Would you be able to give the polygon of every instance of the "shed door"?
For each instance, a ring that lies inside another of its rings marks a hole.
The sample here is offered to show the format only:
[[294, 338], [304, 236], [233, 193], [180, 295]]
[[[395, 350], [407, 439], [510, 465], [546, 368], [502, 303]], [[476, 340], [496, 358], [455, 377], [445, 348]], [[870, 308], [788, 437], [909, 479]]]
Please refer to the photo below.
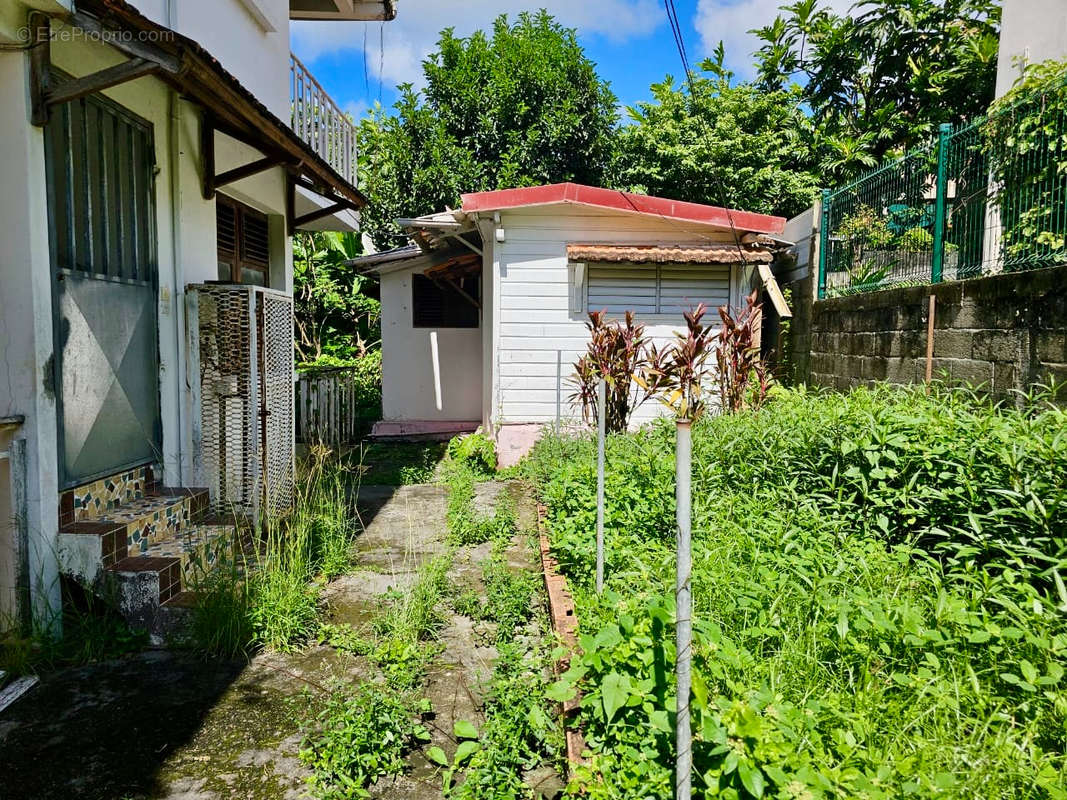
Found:
[[55, 108], [45, 131], [51, 256], [53, 275], [56, 394], [59, 418], [60, 483], [66, 487], [159, 459], [161, 450], [158, 340], [156, 306], [158, 276], [156, 257], [154, 198], [154, 149], [151, 125], [103, 98], [88, 97]]

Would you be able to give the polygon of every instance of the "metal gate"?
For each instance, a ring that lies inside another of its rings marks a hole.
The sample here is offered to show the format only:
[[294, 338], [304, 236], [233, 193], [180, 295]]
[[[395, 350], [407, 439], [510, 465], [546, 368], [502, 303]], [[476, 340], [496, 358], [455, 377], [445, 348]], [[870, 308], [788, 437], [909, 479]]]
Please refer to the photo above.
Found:
[[92, 95], [57, 107], [45, 129], [49, 227], [53, 282], [56, 396], [58, 409], [60, 484], [67, 487], [160, 458], [161, 448], [158, 337], [156, 303], [158, 288], [154, 193], [154, 145], [151, 125], [110, 101]]
[[190, 352], [199, 365], [200, 385], [200, 421], [199, 448], [195, 448], [197, 480], [210, 489], [213, 509], [218, 513], [233, 513], [255, 520], [282, 515], [293, 505], [295, 469], [293, 378], [293, 307], [291, 295], [254, 286], [205, 284], [187, 286], [188, 319], [197, 324], [190, 337]]

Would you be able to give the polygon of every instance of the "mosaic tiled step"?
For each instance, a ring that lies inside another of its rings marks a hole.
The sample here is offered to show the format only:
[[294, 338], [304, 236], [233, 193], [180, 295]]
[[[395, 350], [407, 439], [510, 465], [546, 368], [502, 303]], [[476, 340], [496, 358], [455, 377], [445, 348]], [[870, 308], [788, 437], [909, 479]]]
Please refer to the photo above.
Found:
[[59, 530], [59, 560], [61, 572], [77, 579], [87, 586], [94, 584], [102, 570], [129, 556], [147, 553], [150, 544], [177, 536], [186, 528], [204, 518], [209, 495], [204, 489], [176, 489], [156, 486], [150, 494], [108, 509], [101, 514], [62, 524]]
[[196, 489], [157, 487], [149, 494], [114, 507], [89, 520], [93, 521], [124, 524], [127, 532], [127, 548], [130, 555], [147, 553], [152, 544], [180, 535], [183, 529], [196, 522], [206, 513], [208, 502], [208, 493], [206, 489]]
[[177, 558], [138, 556], [128, 556], [107, 568], [107, 574], [113, 583], [117, 608], [130, 625], [147, 629], [154, 627], [156, 613], [160, 605], [170, 600], [181, 591], [181, 561]]
[[240, 553], [240, 547], [234, 547], [239, 534], [232, 524], [228, 525], [220, 521], [209, 520], [198, 524], [188, 526], [175, 536], [160, 540], [149, 545], [145, 555], [152, 557], [163, 557], [178, 558], [181, 565], [183, 587], [190, 588], [194, 586], [214, 569], [232, 565], [234, 557]]

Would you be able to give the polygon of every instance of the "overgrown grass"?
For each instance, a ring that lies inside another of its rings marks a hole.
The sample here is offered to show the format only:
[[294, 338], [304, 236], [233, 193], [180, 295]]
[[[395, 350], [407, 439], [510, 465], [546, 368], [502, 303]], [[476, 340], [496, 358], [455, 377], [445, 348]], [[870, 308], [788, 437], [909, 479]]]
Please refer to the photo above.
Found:
[[[1067, 415], [1035, 396], [1025, 411], [995, 407], [964, 392], [880, 388], [835, 395], [780, 391], [762, 411], [708, 419], [694, 431], [694, 780], [696, 797], [1067, 797], [1067, 699], [1063, 677], [1067, 646], [1062, 578], [1067, 550]], [[674, 743], [673, 632], [673, 429], [665, 422], [640, 432], [609, 439], [606, 522], [608, 591], [601, 597], [592, 591], [596, 448], [590, 439], [545, 440], [527, 466], [547, 502], [552, 543], [576, 590], [583, 655], [550, 694], [558, 700], [583, 689], [581, 717], [594, 757], [572, 789], [593, 798], [671, 796]]]
[[475, 488], [477, 473], [463, 462], [448, 462], [446, 477], [449, 489], [446, 517], [449, 541], [456, 546], [469, 546], [491, 541], [507, 541], [514, 535], [516, 528], [516, 518], [514, 502], [506, 489], [498, 492], [492, 514], [481, 513], [475, 507]]
[[427, 483], [434, 481], [438, 465], [445, 459], [448, 443], [437, 441], [424, 442], [383, 442], [366, 444], [346, 457], [352, 468], [361, 472], [360, 481], [362, 485], [388, 485], [392, 486]]
[[325, 449], [317, 449], [297, 480], [297, 496], [290, 517], [269, 523], [265, 533], [250, 548], [234, 545], [235, 557], [227, 564], [219, 565], [192, 587], [199, 594], [191, 625], [190, 640], [200, 649], [226, 657], [243, 656], [262, 648], [284, 652], [299, 649], [316, 633], [318, 627], [319, 593], [323, 583], [345, 572], [351, 563], [351, 545], [360, 528], [347, 485], [349, 478], [345, 468]]
[[85, 591], [75, 583], [64, 581], [62, 587], [62, 638], [45, 629], [34, 629], [22, 635], [15, 623], [4, 624], [0, 620], [0, 670], [11, 676], [34, 674], [70, 666], [79, 666], [94, 662], [126, 656], [143, 650], [150, 641], [146, 632], [130, 628], [110, 603]]

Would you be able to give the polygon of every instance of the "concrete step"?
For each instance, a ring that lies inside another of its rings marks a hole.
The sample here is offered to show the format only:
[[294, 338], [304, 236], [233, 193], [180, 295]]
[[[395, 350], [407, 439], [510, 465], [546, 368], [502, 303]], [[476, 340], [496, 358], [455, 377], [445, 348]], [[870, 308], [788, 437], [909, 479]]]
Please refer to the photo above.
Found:
[[148, 494], [136, 497], [108, 508], [81, 515], [78, 519], [61, 524], [59, 531], [59, 559], [61, 572], [75, 578], [84, 585], [91, 586], [100, 577], [100, 572], [128, 556], [148, 554], [152, 546], [179, 537], [205, 517], [208, 503], [207, 489], [158, 487], [150, 488]]
[[148, 630], [155, 630], [158, 608], [181, 592], [181, 562], [179, 558], [153, 557], [140, 555], [126, 557], [107, 568], [107, 581], [110, 585], [118, 610], [131, 626]]

